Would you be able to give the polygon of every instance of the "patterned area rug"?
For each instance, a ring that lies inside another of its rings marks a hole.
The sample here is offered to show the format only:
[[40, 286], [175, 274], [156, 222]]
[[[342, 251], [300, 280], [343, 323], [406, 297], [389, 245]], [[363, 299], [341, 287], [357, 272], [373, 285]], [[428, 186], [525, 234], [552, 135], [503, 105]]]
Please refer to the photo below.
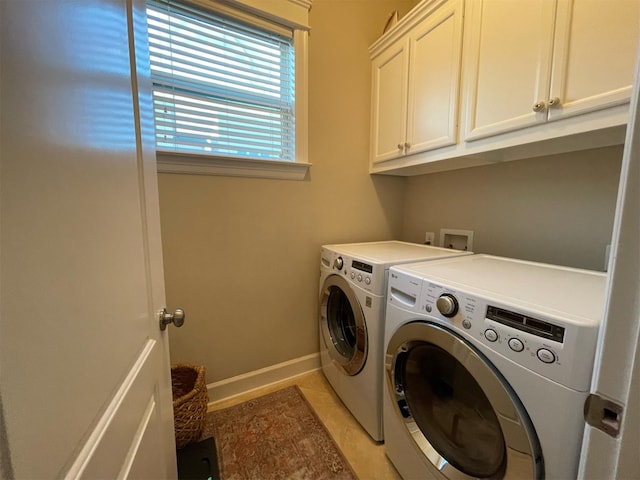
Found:
[[206, 426], [203, 438], [214, 436], [218, 453], [221, 480], [265, 480], [269, 479], [322, 480], [357, 480], [356, 475], [322, 423], [297, 386], [292, 386], [234, 406], [208, 413]]

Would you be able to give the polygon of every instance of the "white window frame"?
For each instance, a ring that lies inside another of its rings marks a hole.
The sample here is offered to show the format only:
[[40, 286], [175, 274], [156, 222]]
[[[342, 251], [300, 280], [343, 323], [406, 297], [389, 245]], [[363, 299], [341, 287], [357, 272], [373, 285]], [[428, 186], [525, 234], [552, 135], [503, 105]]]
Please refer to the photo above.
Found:
[[189, 0], [189, 3], [249, 21], [253, 18], [262, 18], [279, 23], [293, 29], [293, 38], [295, 57], [295, 162], [251, 159], [226, 158], [200, 153], [191, 153], [160, 151], [156, 152], [158, 172], [165, 173], [236, 176], [245, 177], [297, 180], [305, 180], [311, 165], [308, 161], [308, 14], [312, 0], [279, 0], [275, 2], [268, 0]]

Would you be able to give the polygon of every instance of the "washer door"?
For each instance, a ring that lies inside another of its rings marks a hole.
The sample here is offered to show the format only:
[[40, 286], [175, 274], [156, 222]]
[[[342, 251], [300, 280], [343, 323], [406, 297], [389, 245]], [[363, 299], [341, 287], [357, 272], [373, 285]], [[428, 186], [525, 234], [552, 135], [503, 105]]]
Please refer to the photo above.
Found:
[[521, 402], [503, 377], [483, 354], [460, 336], [436, 324], [425, 322], [412, 322], [401, 326], [389, 341], [385, 364], [388, 385], [396, 414], [428, 461], [447, 479], [487, 478], [492, 479], [515, 478], [543, 479], [544, 471], [540, 444], [531, 422]]
[[351, 376], [361, 371], [366, 361], [368, 347], [366, 326], [363, 312], [355, 294], [345, 279], [337, 275], [331, 275], [325, 281], [321, 292], [320, 305], [320, 328], [323, 340], [334, 363], [345, 373]]

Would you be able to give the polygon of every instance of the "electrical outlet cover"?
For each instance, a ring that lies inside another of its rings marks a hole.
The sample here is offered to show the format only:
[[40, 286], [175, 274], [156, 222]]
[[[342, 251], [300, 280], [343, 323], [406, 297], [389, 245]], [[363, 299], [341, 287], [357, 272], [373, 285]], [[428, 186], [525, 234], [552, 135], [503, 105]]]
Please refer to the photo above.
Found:
[[425, 235], [425, 244], [428, 245], [435, 245], [435, 233], [433, 232], [426, 232]]

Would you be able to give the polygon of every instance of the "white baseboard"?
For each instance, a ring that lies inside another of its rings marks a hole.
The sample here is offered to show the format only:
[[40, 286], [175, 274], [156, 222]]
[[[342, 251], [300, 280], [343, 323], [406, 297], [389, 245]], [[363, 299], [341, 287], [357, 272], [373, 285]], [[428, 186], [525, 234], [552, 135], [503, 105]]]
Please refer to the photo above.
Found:
[[276, 383], [290, 378], [317, 370], [321, 368], [319, 352], [267, 367], [220, 381], [208, 384], [207, 387], [209, 399], [209, 403], [217, 402], [221, 400], [225, 399]]

